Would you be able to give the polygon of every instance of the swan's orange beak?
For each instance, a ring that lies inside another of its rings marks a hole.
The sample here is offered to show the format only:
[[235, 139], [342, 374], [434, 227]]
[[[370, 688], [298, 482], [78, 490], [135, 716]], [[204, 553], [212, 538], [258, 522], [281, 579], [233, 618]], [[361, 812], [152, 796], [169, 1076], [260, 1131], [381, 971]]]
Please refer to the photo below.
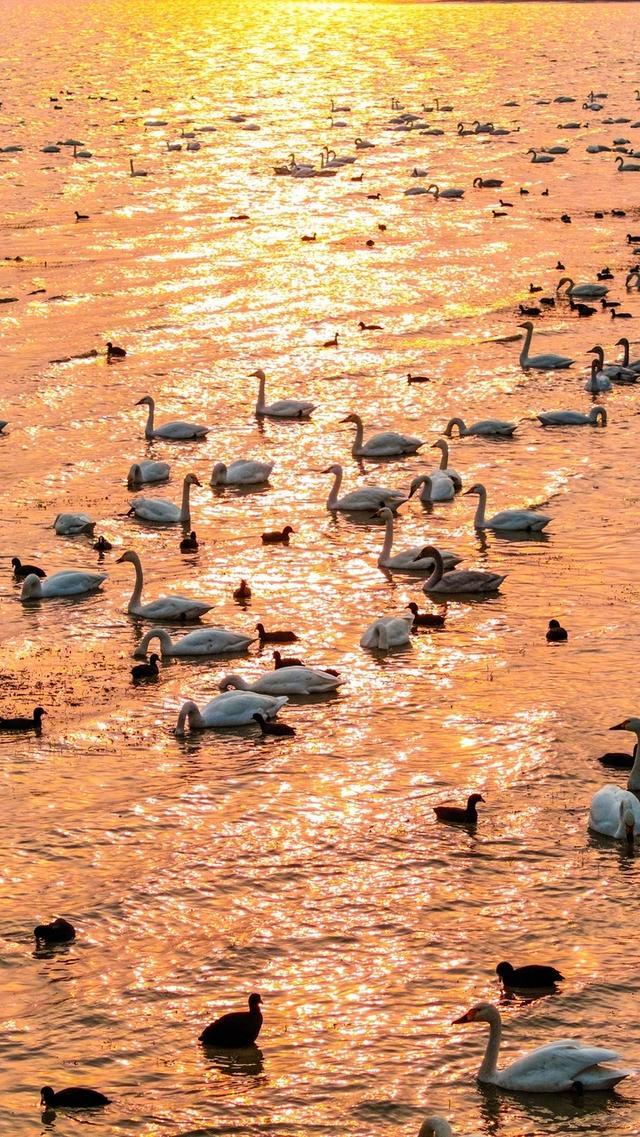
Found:
[[461, 1017], [460, 1017], [452, 1021], [452, 1025], [454, 1025], [466, 1022], [473, 1021], [474, 1017], [474, 1013], [472, 1009], [464, 1013]]

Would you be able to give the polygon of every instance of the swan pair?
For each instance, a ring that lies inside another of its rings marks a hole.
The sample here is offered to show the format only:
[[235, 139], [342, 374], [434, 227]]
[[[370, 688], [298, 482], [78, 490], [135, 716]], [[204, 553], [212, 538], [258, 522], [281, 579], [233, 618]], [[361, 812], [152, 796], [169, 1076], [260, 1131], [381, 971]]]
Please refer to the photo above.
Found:
[[[625, 840], [632, 843], [635, 834], [640, 833], [640, 802], [638, 798], [640, 791], [640, 745], [635, 750], [634, 762], [628, 778], [626, 791], [613, 784], [603, 786], [593, 797], [590, 808], [588, 828], [602, 834], [620, 840]], [[609, 729], [630, 731], [640, 742], [640, 718], [632, 717]]]
[[233, 727], [254, 724], [253, 715], [258, 713], [269, 719], [276, 717], [277, 713], [288, 701], [287, 696], [273, 697], [250, 691], [241, 691], [233, 690], [221, 694], [210, 701], [200, 710], [196, 703], [190, 700], [186, 701], [180, 710], [175, 730], [176, 735], [185, 736], [187, 723], [191, 731], [213, 728]]
[[288, 666], [264, 673], [251, 684], [236, 674], [225, 675], [219, 683], [220, 690], [226, 691], [231, 688], [271, 695], [297, 695], [301, 696], [328, 693], [336, 690], [344, 681], [339, 677], [327, 672], [303, 666]]
[[251, 373], [251, 377], [256, 377], [259, 381], [259, 387], [255, 410], [256, 416], [283, 419], [305, 419], [310, 417], [316, 405], [308, 401], [291, 399], [280, 400], [268, 405], [265, 402], [265, 394], [266, 374], [261, 368]]
[[137, 497], [131, 500], [129, 513], [134, 515], [136, 519], [159, 525], [166, 525], [181, 524], [188, 527], [191, 523], [190, 504], [190, 490], [192, 485], [202, 486], [196, 475], [189, 473], [184, 479], [181, 506], [177, 506], [173, 503], [163, 499]]
[[418, 475], [411, 482], [409, 493], [410, 498], [420, 488], [419, 500], [424, 503], [453, 500], [456, 492], [462, 488], [462, 480], [459, 474], [448, 465], [449, 457], [448, 442], [444, 439], [438, 439], [431, 448], [438, 448], [441, 452], [441, 458], [439, 466], [428, 475]]
[[377, 486], [365, 486], [339, 497], [339, 492], [343, 476], [343, 467], [336, 463], [321, 472], [325, 474], [330, 473], [334, 475], [334, 482], [327, 499], [326, 508], [330, 511], [355, 512], [376, 511], [386, 506], [394, 510], [407, 499], [403, 492]]
[[144, 582], [141, 561], [137, 553], [133, 551], [127, 551], [119, 557], [116, 563], [132, 563], [135, 570], [135, 582], [133, 591], [127, 607], [128, 614], [156, 622], [160, 620], [177, 620], [183, 622], [197, 620], [213, 607], [205, 602], [176, 596], [161, 597], [156, 600], [143, 604], [141, 600]]
[[158, 427], [154, 427], [155, 401], [151, 396], [144, 396], [135, 405], [146, 405], [148, 409], [148, 415], [145, 430], [145, 439], [151, 440], [156, 438], [181, 441], [204, 438], [209, 431], [208, 427], [198, 424], [178, 420], [165, 423]]
[[[392, 551], [394, 535], [393, 512], [386, 506], [375, 514], [385, 521], [385, 536], [383, 546], [377, 561], [379, 567], [398, 572], [423, 574], [433, 572], [435, 559], [431, 550], [429, 554], [423, 545], [413, 546], [401, 552], [392, 555]], [[461, 558], [449, 552], [437, 553], [446, 568], [451, 568], [460, 562]]]
[[353, 423], [356, 428], [355, 437], [351, 452], [353, 457], [369, 457], [374, 458], [416, 453], [424, 444], [422, 440], [393, 431], [384, 432], [371, 436], [365, 443], [362, 418], [354, 412], [341, 419], [341, 423]]

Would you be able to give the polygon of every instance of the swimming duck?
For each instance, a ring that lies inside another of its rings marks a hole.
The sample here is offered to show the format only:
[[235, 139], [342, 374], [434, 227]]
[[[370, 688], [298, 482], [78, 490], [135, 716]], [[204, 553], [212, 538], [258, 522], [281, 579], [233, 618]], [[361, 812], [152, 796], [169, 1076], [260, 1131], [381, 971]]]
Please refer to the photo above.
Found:
[[42, 707], [36, 707], [31, 718], [26, 717], [0, 718], [0, 730], [13, 731], [20, 731], [33, 730], [40, 734], [42, 728], [41, 717], [47, 713]]
[[106, 345], [107, 349], [107, 357], [109, 360], [114, 359], [120, 359], [126, 357], [127, 353], [126, 350], [119, 346], [113, 344], [109, 341]]
[[246, 580], [242, 579], [239, 586], [233, 591], [233, 597], [236, 602], [243, 603], [251, 599], [252, 591]]
[[253, 1045], [258, 1037], [263, 1021], [263, 1016], [259, 1008], [262, 1001], [260, 994], [252, 993], [249, 997], [249, 1011], [227, 1013], [216, 1020], [204, 1029], [198, 1038], [204, 1045], [225, 1048], [241, 1048]]
[[270, 531], [264, 532], [261, 536], [261, 540], [263, 544], [273, 544], [280, 543], [289, 545], [290, 535], [295, 533], [295, 531], [290, 525], [286, 525], [281, 531]]
[[547, 642], [566, 642], [568, 639], [568, 634], [565, 628], [560, 625], [559, 621], [555, 619], [550, 619], [546, 635]]
[[93, 545], [93, 549], [101, 554], [105, 553], [112, 550], [112, 545], [105, 537], [101, 535], [98, 539]]
[[72, 924], [63, 918], [59, 917], [47, 924], [40, 924], [34, 928], [34, 936], [37, 941], [42, 941], [48, 944], [65, 943], [75, 940], [76, 932]]
[[266, 642], [285, 643], [298, 642], [298, 637], [293, 631], [287, 630], [280, 630], [267, 632], [262, 622], [255, 625], [259, 635], [259, 640], [261, 645]]
[[450, 805], [434, 806], [434, 811], [438, 820], [469, 825], [474, 825], [478, 822], [477, 805], [478, 802], [484, 802], [484, 798], [479, 793], [473, 793], [468, 798], [466, 806], [462, 807]]
[[36, 566], [22, 564], [18, 556], [13, 556], [11, 562], [14, 575], [18, 580], [23, 579], [27, 576], [31, 575], [35, 575], [40, 578], [46, 577], [46, 572], [42, 569]]
[[152, 653], [148, 662], [134, 666], [131, 670], [132, 678], [134, 682], [150, 678], [156, 678], [159, 674], [158, 662], [160, 657], [157, 653]]
[[180, 543], [180, 553], [188, 553], [197, 551], [199, 547], [199, 543], [197, 539], [196, 531], [191, 531], [189, 535], [183, 538]]
[[287, 724], [267, 721], [261, 713], [257, 712], [252, 715], [253, 720], [257, 722], [262, 736], [277, 736], [281, 737], [290, 736], [295, 736], [296, 732], [294, 728]]
[[274, 669], [278, 669], [290, 667], [306, 667], [303, 661], [295, 657], [283, 657], [280, 652], [277, 650], [273, 652]]
[[77, 1109], [92, 1109], [110, 1104], [110, 1099], [100, 1092], [87, 1087], [72, 1087], [56, 1092], [50, 1086], [46, 1086], [41, 1089], [41, 1104], [50, 1110], [58, 1108]]
[[413, 613], [413, 628], [426, 627], [443, 627], [445, 623], [445, 615], [433, 613], [420, 613], [418, 606], [414, 601], [408, 603], [407, 608]]
[[517, 987], [528, 989], [539, 987], [551, 987], [556, 983], [564, 980], [564, 976], [554, 967], [546, 965], [527, 965], [515, 968], [508, 962], [500, 962], [495, 969], [506, 989]]

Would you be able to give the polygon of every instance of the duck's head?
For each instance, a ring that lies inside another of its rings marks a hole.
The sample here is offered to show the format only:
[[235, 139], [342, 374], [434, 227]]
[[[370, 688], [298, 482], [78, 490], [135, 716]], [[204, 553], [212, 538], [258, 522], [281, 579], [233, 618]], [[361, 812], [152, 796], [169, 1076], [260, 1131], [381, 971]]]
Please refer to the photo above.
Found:
[[11, 562], [12, 566], [15, 570], [19, 570], [21, 567], [21, 560], [17, 556], [13, 556]]
[[149, 663], [153, 666], [153, 665], [158, 663], [160, 659], [160, 656], [156, 653], [152, 653], [149, 659]]
[[53, 1088], [49, 1086], [44, 1086], [41, 1090], [41, 1095], [40, 1104], [46, 1106], [52, 1106], [55, 1098], [55, 1094]]
[[285, 537], [296, 532], [291, 525], [286, 525], [282, 531], [282, 536]]
[[34, 709], [33, 715], [34, 721], [38, 724], [40, 724], [42, 717], [47, 713], [43, 707], [39, 706]]
[[261, 997], [259, 993], [252, 993], [249, 997], [249, 1006], [251, 1011], [255, 1011], [262, 1002]]
[[484, 802], [484, 799], [481, 794], [473, 793], [468, 798], [467, 806], [470, 807], [475, 805], [479, 802]]
[[496, 968], [496, 974], [506, 983], [508, 983], [514, 972], [514, 968], [509, 962], [503, 961], [498, 964]]

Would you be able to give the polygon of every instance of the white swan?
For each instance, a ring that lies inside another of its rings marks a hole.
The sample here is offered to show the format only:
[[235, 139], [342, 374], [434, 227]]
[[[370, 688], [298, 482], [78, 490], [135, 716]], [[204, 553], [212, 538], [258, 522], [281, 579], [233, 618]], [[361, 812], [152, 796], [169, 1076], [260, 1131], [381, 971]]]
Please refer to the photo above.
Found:
[[446, 474], [436, 471], [430, 475], [417, 475], [411, 482], [408, 496], [412, 497], [421, 486], [419, 500], [424, 503], [454, 500], [455, 494], [455, 487], [453, 481]]
[[147, 460], [140, 461], [142, 462], [132, 464], [129, 470], [127, 478], [128, 487], [133, 488], [148, 483], [152, 483], [167, 480], [170, 474], [170, 465], [166, 462]]
[[533, 333], [533, 323], [525, 320], [519, 327], [526, 329], [525, 341], [519, 356], [520, 365], [523, 369], [530, 368], [540, 370], [548, 370], [569, 368], [575, 361], [570, 358], [550, 353], [533, 356], [528, 355]]
[[277, 401], [267, 406], [264, 401], [266, 377], [263, 369], [258, 369], [250, 375], [259, 379], [259, 388], [255, 410], [256, 416], [265, 417], [300, 419], [308, 418], [317, 406], [309, 401], [290, 399]]
[[464, 189], [462, 189], [451, 187], [443, 189], [440, 189], [438, 185], [433, 182], [426, 191], [430, 193], [433, 192], [436, 202], [439, 198], [448, 199], [461, 199], [464, 195]]
[[135, 658], [146, 658], [149, 644], [158, 638], [162, 657], [186, 657], [215, 655], [242, 652], [258, 638], [231, 631], [221, 627], [197, 629], [173, 642], [166, 629], [155, 627], [146, 633], [133, 653]]
[[588, 393], [595, 394], [611, 390], [613, 385], [612, 380], [605, 372], [599, 370], [599, 358], [592, 359], [589, 379], [584, 383], [584, 388]]
[[604, 427], [607, 423], [607, 413], [605, 408], [601, 406], [593, 406], [587, 414], [570, 410], [558, 411], [540, 412], [537, 417], [543, 426], [556, 425], [591, 425], [596, 426], [600, 423]]
[[230, 691], [215, 697], [200, 711], [196, 703], [190, 700], [184, 703], [180, 711], [175, 731], [176, 735], [183, 737], [187, 721], [191, 731], [217, 727], [221, 728], [253, 724], [253, 714], [259, 713], [268, 719], [274, 718], [278, 712], [289, 700], [286, 696], [274, 698], [252, 692]]
[[461, 417], [455, 417], [450, 419], [445, 428], [444, 433], [447, 437], [452, 438], [454, 425], [458, 427], [460, 437], [473, 436], [492, 436], [511, 437], [516, 429], [516, 424], [502, 420], [492, 419], [480, 420], [467, 427]]
[[150, 396], [144, 396], [135, 405], [146, 405], [148, 409], [148, 416], [145, 431], [146, 439], [160, 438], [172, 440], [187, 440], [205, 437], [210, 429], [206, 426], [182, 421], [172, 421], [165, 423], [158, 427], [154, 427], [155, 400]]
[[615, 1061], [619, 1056], [616, 1052], [605, 1048], [586, 1046], [573, 1040], [562, 1040], [537, 1048], [502, 1070], [496, 1069], [502, 1033], [502, 1022], [499, 1010], [492, 1004], [478, 1003], [463, 1015], [454, 1023], [489, 1022], [490, 1032], [485, 1055], [477, 1076], [479, 1081], [517, 1092], [532, 1092], [536, 1093], [565, 1092], [579, 1087], [585, 1090], [608, 1090], [629, 1075], [630, 1071], [603, 1067], [599, 1063]]
[[497, 591], [504, 580], [506, 576], [478, 570], [458, 570], [445, 572], [443, 559], [438, 550], [431, 546], [423, 548], [423, 556], [430, 556], [435, 562], [435, 569], [423, 586], [423, 592], [428, 593], [432, 592], [448, 594], [483, 594]]
[[418, 438], [391, 431], [385, 432], [372, 436], [364, 443], [363, 438], [364, 433], [362, 418], [356, 414], [349, 414], [339, 422], [343, 423], [353, 423], [356, 427], [356, 433], [351, 452], [353, 457], [382, 457], [413, 453], [417, 452], [424, 443]]
[[82, 534], [93, 535], [96, 523], [87, 515], [83, 513], [62, 513], [57, 515], [52, 526], [57, 535], [65, 535], [73, 536]]
[[340, 498], [338, 496], [343, 475], [343, 467], [336, 463], [321, 472], [325, 474], [334, 473], [334, 482], [328, 497], [326, 507], [330, 511], [356, 512], [361, 511], [376, 511], [385, 506], [395, 509], [406, 500], [406, 495], [400, 491], [396, 491], [383, 487], [373, 486], [364, 486], [347, 494]]
[[485, 519], [485, 512], [487, 497], [486, 487], [480, 483], [476, 483], [466, 491], [466, 495], [478, 495], [479, 499], [474, 520], [474, 526], [478, 529], [484, 529], [489, 528], [495, 530], [538, 532], [545, 528], [552, 518], [532, 510], [521, 509], [500, 511], [491, 518]]
[[572, 278], [563, 276], [556, 286], [556, 293], [559, 293], [564, 284], [568, 285], [566, 292], [569, 297], [581, 299], [595, 299], [605, 297], [609, 290], [607, 286], [600, 284], [588, 282], [579, 284], [575, 284]]
[[638, 745], [635, 751], [634, 763], [629, 775], [627, 783], [627, 789], [637, 795], [640, 795], [640, 718], [635, 717], [631, 717], [624, 720], [610, 729], [613, 730], [624, 730], [635, 734], [638, 741]]
[[413, 616], [409, 617], [383, 617], [373, 622], [363, 634], [360, 640], [360, 647], [385, 650], [406, 645], [411, 642], [411, 629], [413, 621]]
[[588, 823], [588, 828], [603, 835], [632, 843], [635, 834], [640, 832], [640, 802], [634, 793], [622, 789], [616, 785], [608, 784], [596, 792], [591, 802]]
[[[413, 546], [396, 555], [391, 555], [394, 534], [393, 519], [394, 515], [391, 509], [385, 507], [376, 514], [385, 520], [385, 537], [382, 549], [378, 558], [378, 566], [393, 571], [422, 574], [432, 572], [435, 560], [431, 548], [427, 551], [424, 545]], [[439, 552], [440, 559], [447, 569], [452, 568], [462, 559], [449, 552]]]
[[142, 604], [141, 599], [144, 582], [141, 562], [137, 553], [133, 551], [128, 551], [119, 557], [116, 563], [133, 563], [135, 571], [135, 583], [133, 592], [127, 607], [129, 614], [153, 621], [164, 620], [177, 620], [183, 622], [197, 620], [214, 606], [201, 601], [175, 596], [160, 597], [156, 600]]
[[221, 461], [214, 464], [210, 481], [210, 485], [245, 485], [262, 484], [267, 482], [273, 469], [274, 463], [249, 460], [236, 460], [227, 465]]
[[548, 164], [554, 162], [555, 158], [553, 155], [545, 153], [539, 153], [532, 148], [527, 151], [527, 154], [533, 154], [531, 161], [534, 164]]
[[635, 289], [640, 289], [640, 272], [637, 268], [630, 271], [625, 278], [625, 286], [628, 290]]
[[288, 666], [264, 673], [251, 683], [234, 673], [223, 676], [219, 683], [219, 687], [223, 692], [233, 688], [245, 691], [254, 691], [262, 694], [279, 695], [305, 695], [318, 694], [335, 691], [345, 680], [328, 672], [303, 666]]
[[445, 438], [441, 438], [432, 444], [432, 448], [438, 448], [441, 452], [441, 457], [439, 467], [434, 473], [437, 474], [446, 475], [453, 483], [456, 491], [462, 489], [462, 479], [458, 472], [453, 469], [449, 466], [449, 448], [448, 443]]
[[63, 570], [42, 580], [34, 573], [28, 575], [23, 582], [21, 593], [21, 598], [23, 602], [35, 599], [41, 599], [72, 596], [93, 592], [100, 588], [102, 584], [107, 578], [107, 574], [97, 574], [73, 570]]
[[453, 1137], [453, 1131], [448, 1121], [442, 1117], [437, 1115], [433, 1115], [426, 1118], [423, 1122], [418, 1133], [418, 1137]]
[[183, 483], [182, 503], [180, 507], [167, 500], [141, 497], [137, 497], [131, 500], [129, 513], [134, 515], [136, 519], [160, 525], [166, 525], [181, 524], [189, 527], [191, 521], [190, 508], [190, 489], [192, 485], [202, 486], [195, 474], [190, 473], [185, 476]]

